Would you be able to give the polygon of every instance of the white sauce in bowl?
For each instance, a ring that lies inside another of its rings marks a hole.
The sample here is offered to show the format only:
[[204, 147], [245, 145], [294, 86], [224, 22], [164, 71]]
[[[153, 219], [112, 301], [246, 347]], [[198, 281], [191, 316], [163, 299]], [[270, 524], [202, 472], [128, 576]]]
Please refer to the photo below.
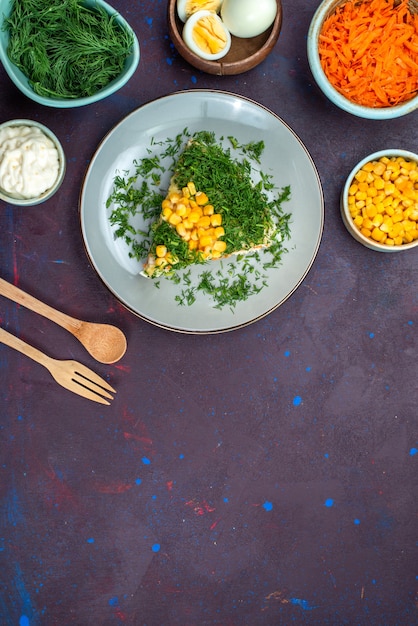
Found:
[[36, 198], [51, 188], [57, 180], [59, 172], [59, 156], [58, 151], [53, 142], [42, 130], [34, 126], [21, 126], [9, 126], [0, 130], [0, 186], [3, 191], [13, 197], [27, 199]]

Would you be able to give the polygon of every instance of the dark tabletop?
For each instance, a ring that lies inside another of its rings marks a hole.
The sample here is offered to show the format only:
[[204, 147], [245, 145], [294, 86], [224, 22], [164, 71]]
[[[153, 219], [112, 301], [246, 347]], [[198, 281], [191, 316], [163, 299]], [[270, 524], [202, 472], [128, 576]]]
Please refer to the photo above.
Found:
[[[10, 626], [203, 626], [268, 626], [309, 625], [407, 626], [418, 623], [417, 534], [417, 400], [418, 250], [399, 254], [375, 253], [356, 243], [346, 231], [339, 213], [339, 192], [351, 168], [368, 153], [388, 147], [418, 150], [418, 112], [389, 122], [358, 119], [328, 103], [313, 81], [307, 61], [306, 44], [309, 23], [319, 1], [285, 0], [282, 33], [272, 53], [258, 68], [234, 77], [207, 76], [189, 65], [177, 54], [167, 35], [165, 1], [113, 2], [134, 28], [142, 45], [140, 65], [130, 82], [115, 95], [95, 105], [69, 110], [41, 107], [22, 95], [0, 69], [0, 121], [26, 117], [46, 124], [61, 138], [68, 161], [65, 180], [58, 194], [41, 206], [20, 209], [0, 201], [0, 265], [2, 277], [73, 317], [116, 324], [127, 334], [127, 354], [116, 365], [97, 364], [71, 335], [57, 325], [1, 297], [1, 325], [57, 359], [75, 358], [108, 379], [118, 391], [110, 407], [94, 404], [59, 387], [44, 368], [6, 346], [0, 347], [1, 395], [0, 624]], [[86, 168], [100, 141], [124, 116], [145, 103], [175, 91], [201, 88], [219, 89], [247, 96], [265, 105], [287, 123], [303, 141], [317, 166], [325, 198], [325, 225], [321, 245], [314, 264], [296, 292], [269, 316], [233, 332], [210, 335], [185, 335], [156, 327], [125, 309], [102, 282], [86, 256], [79, 220], [79, 194]]]

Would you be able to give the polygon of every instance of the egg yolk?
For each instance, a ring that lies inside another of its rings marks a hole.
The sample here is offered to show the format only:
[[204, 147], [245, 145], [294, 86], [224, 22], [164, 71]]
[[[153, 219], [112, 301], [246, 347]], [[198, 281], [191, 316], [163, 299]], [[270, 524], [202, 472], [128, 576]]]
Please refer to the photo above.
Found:
[[216, 13], [219, 9], [221, 4], [221, 0], [186, 0], [185, 11], [186, 17], [190, 17], [194, 13], [200, 10], [207, 10], [212, 11]]
[[197, 46], [203, 51], [208, 54], [216, 54], [224, 48], [227, 42], [225, 32], [217, 20], [212, 18], [212, 16], [205, 16], [197, 21], [193, 29], [193, 38]]

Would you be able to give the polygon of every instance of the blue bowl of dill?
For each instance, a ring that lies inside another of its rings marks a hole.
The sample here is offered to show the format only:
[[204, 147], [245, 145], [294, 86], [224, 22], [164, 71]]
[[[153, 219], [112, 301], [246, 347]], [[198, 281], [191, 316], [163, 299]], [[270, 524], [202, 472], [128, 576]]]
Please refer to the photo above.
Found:
[[51, 0], [47, 3], [43, 0], [0, 0], [0, 14], [2, 21], [0, 28], [0, 58], [9, 77], [25, 96], [45, 106], [60, 108], [72, 108], [91, 104], [109, 96], [124, 86], [133, 75], [139, 63], [140, 53], [139, 43], [136, 34], [126, 20], [112, 7], [102, 0]]

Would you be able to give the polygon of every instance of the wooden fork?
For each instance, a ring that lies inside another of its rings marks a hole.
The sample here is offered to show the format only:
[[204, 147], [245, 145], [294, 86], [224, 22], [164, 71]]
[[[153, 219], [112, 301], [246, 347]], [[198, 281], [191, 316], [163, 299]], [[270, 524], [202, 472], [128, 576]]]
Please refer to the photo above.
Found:
[[94, 372], [88, 368], [74, 360], [58, 360], [48, 356], [2, 328], [0, 328], [0, 342], [13, 348], [37, 362], [46, 367], [56, 381], [65, 388], [79, 395], [102, 404], [109, 405], [113, 397], [109, 392], [116, 393], [116, 391], [104, 380]]

